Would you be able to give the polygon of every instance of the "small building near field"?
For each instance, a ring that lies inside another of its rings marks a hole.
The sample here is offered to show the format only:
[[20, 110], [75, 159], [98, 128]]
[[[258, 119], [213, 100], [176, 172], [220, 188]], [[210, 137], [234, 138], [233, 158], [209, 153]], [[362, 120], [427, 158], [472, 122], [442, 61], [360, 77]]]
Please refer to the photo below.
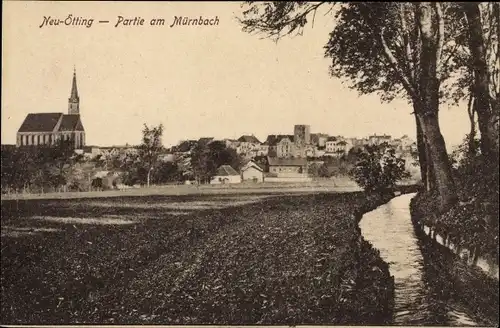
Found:
[[269, 172], [281, 176], [300, 175], [307, 174], [307, 160], [304, 158], [284, 158], [268, 157], [269, 168]]
[[217, 170], [215, 176], [211, 178], [210, 184], [230, 184], [241, 183], [241, 175], [233, 168], [229, 165], [221, 165]]
[[269, 169], [269, 173], [266, 174], [265, 179], [266, 182], [308, 182], [312, 181], [312, 178], [308, 176], [308, 163], [306, 158], [280, 158], [268, 157]]
[[241, 170], [242, 180], [244, 181], [259, 182], [263, 182], [264, 180], [264, 169], [254, 162], [250, 160]]

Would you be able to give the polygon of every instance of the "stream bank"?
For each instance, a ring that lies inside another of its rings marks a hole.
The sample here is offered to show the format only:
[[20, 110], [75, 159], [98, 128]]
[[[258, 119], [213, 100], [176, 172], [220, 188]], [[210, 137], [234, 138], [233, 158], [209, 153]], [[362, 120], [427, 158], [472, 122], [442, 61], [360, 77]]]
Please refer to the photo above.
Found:
[[[477, 276], [470, 276], [464, 273], [463, 267], [457, 264], [454, 258], [425, 238], [426, 234], [414, 226], [409, 206], [410, 201], [415, 194], [406, 194], [395, 198], [374, 210], [365, 214], [360, 222], [360, 227], [364, 239], [371, 243], [380, 253], [381, 258], [389, 264], [389, 272], [394, 278], [394, 304], [391, 324], [398, 325], [434, 325], [457, 326], [498, 325], [498, 320], [492, 307], [495, 303], [495, 292], [498, 293], [498, 289], [493, 290], [489, 284], [482, 283]], [[498, 294], [496, 300], [498, 306]]]

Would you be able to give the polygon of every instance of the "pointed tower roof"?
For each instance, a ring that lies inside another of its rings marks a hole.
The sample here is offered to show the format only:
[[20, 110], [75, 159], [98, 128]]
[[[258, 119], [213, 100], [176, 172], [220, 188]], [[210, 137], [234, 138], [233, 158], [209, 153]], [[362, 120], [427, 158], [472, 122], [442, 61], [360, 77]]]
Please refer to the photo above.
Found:
[[77, 85], [76, 78], [76, 69], [74, 66], [74, 72], [73, 76], [71, 92], [70, 99], [74, 99], [75, 100], [79, 98], [78, 95]]

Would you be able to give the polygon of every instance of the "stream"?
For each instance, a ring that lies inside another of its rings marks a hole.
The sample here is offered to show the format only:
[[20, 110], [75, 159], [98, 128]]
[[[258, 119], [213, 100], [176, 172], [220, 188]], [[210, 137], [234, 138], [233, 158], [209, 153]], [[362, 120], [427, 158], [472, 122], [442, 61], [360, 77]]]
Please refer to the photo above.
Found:
[[433, 325], [456, 326], [475, 326], [479, 325], [472, 318], [471, 311], [452, 296], [454, 292], [446, 290], [447, 287], [438, 285], [439, 279], [432, 279], [439, 274], [429, 263], [425, 263], [411, 220], [409, 205], [411, 198], [416, 194], [405, 194], [394, 198], [389, 202], [368, 213], [364, 214], [359, 224], [364, 239], [372, 244], [374, 248], [378, 249], [383, 260], [389, 264], [389, 270], [395, 281], [395, 295], [393, 321], [393, 325]]

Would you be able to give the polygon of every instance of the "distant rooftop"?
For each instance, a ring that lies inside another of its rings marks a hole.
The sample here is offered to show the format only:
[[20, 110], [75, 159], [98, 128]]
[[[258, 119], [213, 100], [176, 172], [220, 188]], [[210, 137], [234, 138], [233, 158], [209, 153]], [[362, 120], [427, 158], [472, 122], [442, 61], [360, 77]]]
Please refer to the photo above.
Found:
[[215, 175], [218, 176], [232, 176], [239, 175], [239, 173], [233, 168], [229, 165], [221, 165], [217, 170]]
[[253, 135], [243, 135], [237, 140], [241, 142], [256, 143], [260, 144], [261, 142]]

